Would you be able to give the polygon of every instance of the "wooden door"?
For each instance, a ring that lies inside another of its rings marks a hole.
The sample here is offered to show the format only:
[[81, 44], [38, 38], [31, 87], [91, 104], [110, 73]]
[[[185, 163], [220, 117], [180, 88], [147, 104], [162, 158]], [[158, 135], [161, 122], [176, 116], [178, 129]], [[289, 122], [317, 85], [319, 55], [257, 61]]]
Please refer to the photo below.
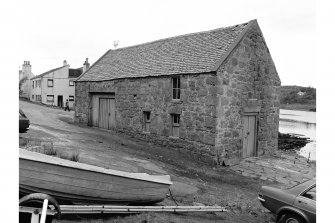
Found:
[[99, 118], [98, 125], [100, 128], [111, 129], [114, 127], [115, 127], [115, 100], [110, 98], [99, 98]]
[[244, 116], [244, 122], [243, 141], [243, 152], [242, 157], [244, 158], [254, 156], [256, 155], [256, 115], [248, 115]]
[[115, 127], [115, 100], [113, 99], [108, 99], [109, 112], [109, 116], [108, 129], [111, 129]]

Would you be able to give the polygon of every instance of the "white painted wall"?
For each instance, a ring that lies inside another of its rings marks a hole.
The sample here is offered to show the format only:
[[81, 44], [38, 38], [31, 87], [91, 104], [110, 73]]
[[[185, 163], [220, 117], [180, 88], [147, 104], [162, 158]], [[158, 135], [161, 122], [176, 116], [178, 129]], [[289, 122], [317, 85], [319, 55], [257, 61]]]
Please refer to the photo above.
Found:
[[[40, 78], [41, 82], [41, 86], [40, 88], [38, 87], [31, 90], [31, 94], [30, 99], [32, 100], [32, 95], [39, 95], [38, 94], [42, 95], [42, 103], [45, 104], [51, 105], [58, 106], [58, 96], [63, 96], [63, 105], [65, 108], [65, 104], [67, 99], [69, 100], [69, 96], [75, 96], [75, 86], [69, 86], [69, 82], [70, 80], [74, 80], [77, 78], [68, 78], [69, 72], [69, 66], [65, 66], [57, 70], [44, 75], [43, 77], [34, 79], [31, 81], [39, 80]], [[47, 96], [53, 94], [54, 98], [53, 102], [47, 101]], [[48, 87], [48, 80], [53, 80], [53, 87]], [[69, 101], [69, 107], [73, 109], [74, 103], [74, 101]], [[37, 101], [36, 100], [36, 96], [34, 96], [35, 100], [32, 101]], [[32, 82], [31, 85], [32, 87]]]

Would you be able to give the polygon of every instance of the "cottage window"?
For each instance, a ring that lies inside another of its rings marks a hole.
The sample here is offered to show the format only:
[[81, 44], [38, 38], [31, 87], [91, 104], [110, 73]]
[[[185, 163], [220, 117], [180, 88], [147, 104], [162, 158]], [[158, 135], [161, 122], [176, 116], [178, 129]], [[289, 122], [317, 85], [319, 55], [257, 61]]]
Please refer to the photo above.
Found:
[[176, 100], [180, 99], [180, 78], [179, 76], [177, 77], [173, 77], [172, 80], [172, 95], [173, 95], [172, 99], [178, 99]]
[[180, 115], [178, 114], [171, 114], [172, 123], [172, 127], [171, 134], [173, 137], [179, 137], [179, 133], [180, 121]]
[[69, 101], [74, 101], [74, 96], [69, 96]]
[[47, 95], [47, 102], [54, 102], [54, 95]]
[[53, 79], [48, 79], [48, 87], [53, 87]]
[[69, 86], [74, 86], [74, 81], [70, 80], [69, 81]]
[[146, 111], [143, 112], [144, 122], [143, 131], [146, 132], [150, 132], [150, 125], [151, 121], [150, 112]]

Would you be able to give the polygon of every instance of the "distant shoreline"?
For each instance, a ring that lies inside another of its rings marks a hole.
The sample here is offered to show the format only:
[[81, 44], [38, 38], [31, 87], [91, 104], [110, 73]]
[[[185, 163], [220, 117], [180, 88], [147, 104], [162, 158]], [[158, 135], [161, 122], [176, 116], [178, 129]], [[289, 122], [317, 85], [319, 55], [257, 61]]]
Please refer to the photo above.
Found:
[[316, 106], [313, 104], [281, 104], [280, 107], [280, 109], [295, 110], [301, 111], [305, 111], [316, 112]]

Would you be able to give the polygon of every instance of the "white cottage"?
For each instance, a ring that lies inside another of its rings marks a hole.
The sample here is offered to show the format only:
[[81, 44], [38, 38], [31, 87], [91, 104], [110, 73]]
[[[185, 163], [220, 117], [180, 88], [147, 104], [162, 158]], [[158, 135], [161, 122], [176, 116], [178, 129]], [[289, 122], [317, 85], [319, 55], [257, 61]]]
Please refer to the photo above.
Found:
[[75, 100], [75, 85], [74, 80], [82, 74], [89, 66], [88, 59], [85, 60], [84, 67], [75, 69], [70, 68], [66, 61], [63, 62], [63, 66], [53, 69], [36, 76], [30, 80], [31, 88], [29, 97], [31, 101], [39, 102], [43, 104], [51, 105], [55, 106], [64, 107], [66, 100], [69, 100], [69, 107], [73, 108]]

